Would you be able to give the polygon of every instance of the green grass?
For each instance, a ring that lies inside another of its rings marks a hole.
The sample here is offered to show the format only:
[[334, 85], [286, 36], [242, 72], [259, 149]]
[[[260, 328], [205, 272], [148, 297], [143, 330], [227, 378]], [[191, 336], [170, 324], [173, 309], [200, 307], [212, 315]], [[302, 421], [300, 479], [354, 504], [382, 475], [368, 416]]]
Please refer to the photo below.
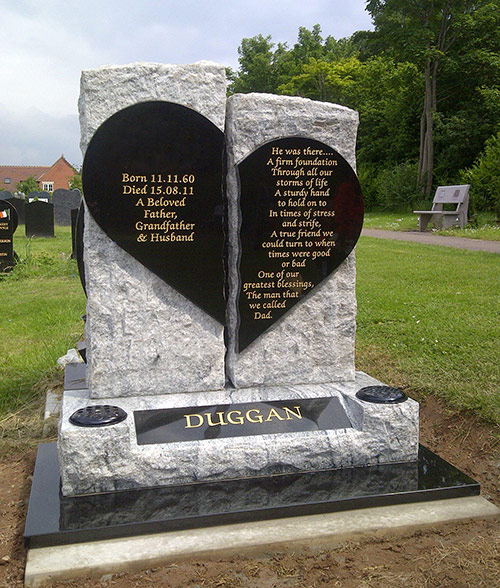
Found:
[[[494, 254], [362, 237], [357, 248], [358, 277], [357, 282], [358, 304], [357, 367], [391, 385], [402, 387], [418, 400], [423, 400], [429, 393], [442, 398], [453, 408], [466, 410], [494, 422], [500, 422], [500, 379], [498, 355], [500, 339], [500, 284], [499, 257]], [[69, 228], [57, 228], [56, 239], [15, 239], [15, 247], [22, 260], [14, 270], [0, 280], [0, 414], [14, 411], [30, 403], [41, 391], [40, 383], [56, 371], [56, 360], [75, 344], [83, 332], [81, 316], [85, 311], [85, 300], [74, 261], [69, 259], [71, 245]]]
[[0, 391], [0, 413], [16, 410], [30, 402], [39, 392], [38, 383], [57, 371], [56, 360], [75, 344], [83, 332], [83, 322], [80, 317], [85, 311], [85, 297], [80, 283], [75, 260], [70, 260], [71, 246], [71, 231], [69, 227], [56, 227], [56, 238], [27, 238], [17, 236], [24, 231], [20, 226], [14, 237], [14, 248], [20, 258], [19, 263], [11, 273], [3, 275], [0, 281]]
[[[500, 224], [495, 222], [495, 215], [492, 213], [478, 213], [477, 218], [477, 226], [469, 225], [463, 229], [455, 227], [445, 230], [435, 230], [431, 229], [432, 225], [428, 226], [434, 234], [450, 236], [500, 241]], [[414, 231], [418, 230], [418, 215], [411, 213], [385, 212], [365, 212], [364, 225], [365, 228], [390, 230], [399, 231]]]
[[500, 258], [494, 254], [362, 237], [357, 246], [357, 293], [358, 301], [357, 368], [366, 371], [388, 384], [403, 387], [420, 400], [430, 393], [442, 398], [455, 408], [469, 410], [493, 422], [500, 422], [500, 364], [499, 360], [500, 338]]

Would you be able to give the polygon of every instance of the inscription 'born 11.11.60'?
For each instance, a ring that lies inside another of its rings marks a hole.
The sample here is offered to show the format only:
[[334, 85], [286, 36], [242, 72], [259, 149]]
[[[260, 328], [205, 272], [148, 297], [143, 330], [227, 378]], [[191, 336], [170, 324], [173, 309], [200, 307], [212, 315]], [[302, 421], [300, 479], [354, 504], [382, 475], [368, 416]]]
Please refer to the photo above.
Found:
[[363, 212], [361, 190], [354, 171], [343, 157], [326, 144], [308, 138], [290, 137], [272, 141], [260, 147], [239, 164], [241, 219], [241, 244], [239, 308], [240, 326], [238, 335], [240, 351], [258, 337], [341, 264], [353, 249], [361, 231]]

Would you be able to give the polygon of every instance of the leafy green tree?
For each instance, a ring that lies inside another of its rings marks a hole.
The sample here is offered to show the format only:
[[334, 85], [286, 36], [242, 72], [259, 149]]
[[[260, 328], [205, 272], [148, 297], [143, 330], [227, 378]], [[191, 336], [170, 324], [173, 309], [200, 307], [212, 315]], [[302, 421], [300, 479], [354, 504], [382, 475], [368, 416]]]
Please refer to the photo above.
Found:
[[463, 180], [471, 184], [471, 192], [472, 202], [475, 208], [479, 210], [487, 210], [495, 212], [498, 220], [500, 220], [500, 132], [487, 141], [484, 151], [478, 158], [472, 168], [466, 171], [462, 176]]
[[264, 92], [273, 93], [276, 89], [276, 74], [273, 61], [273, 49], [274, 45], [271, 41], [271, 36], [264, 37], [262, 34], [249, 38], [243, 38], [238, 51], [239, 73], [233, 76], [230, 92], [233, 93], [240, 92], [244, 93], [251, 92]]
[[442, 60], [446, 57], [457, 38], [458, 25], [464, 17], [473, 13], [478, 2], [471, 0], [368, 0], [367, 9], [373, 19], [375, 26], [375, 47], [392, 54], [399, 60], [414, 62], [424, 76], [423, 105], [420, 122], [420, 140], [418, 174], [418, 179], [424, 187], [425, 195], [430, 196], [433, 184], [434, 158], [434, 117], [438, 107], [438, 76]]
[[69, 181], [69, 186], [71, 190], [76, 189], [80, 190], [81, 193], [83, 193], [82, 184], [81, 172], [79, 171], [75, 173], [75, 174]]
[[436, 154], [435, 167], [435, 176], [439, 183], [455, 183], [459, 170], [471, 167], [479, 153], [483, 150], [485, 141], [500, 129], [500, 0], [491, 0], [479, 3], [473, 13], [462, 16], [457, 32], [457, 38], [442, 65], [439, 82], [440, 88], [439, 113], [434, 117]]
[[32, 192], [39, 190], [39, 186], [36, 180], [33, 176], [29, 176], [27, 179], [17, 183], [16, 188], [17, 191], [23, 193], [26, 197]]

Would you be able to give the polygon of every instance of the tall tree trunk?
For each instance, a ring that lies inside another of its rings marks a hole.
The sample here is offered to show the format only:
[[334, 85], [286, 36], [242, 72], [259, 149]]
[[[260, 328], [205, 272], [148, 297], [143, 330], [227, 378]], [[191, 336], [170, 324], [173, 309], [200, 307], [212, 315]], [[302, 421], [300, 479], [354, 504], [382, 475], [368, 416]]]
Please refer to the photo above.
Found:
[[433, 116], [436, 111], [437, 99], [437, 76], [439, 65], [438, 59], [431, 60], [429, 57], [426, 62], [425, 73], [425, 86], [424, 103], [420, 123], [420, 147], [418, 173], [418, 184], [422, 187], [422, 192], [425, 197], [429, 197], [432, 191], [434, 158], [433, 125]]

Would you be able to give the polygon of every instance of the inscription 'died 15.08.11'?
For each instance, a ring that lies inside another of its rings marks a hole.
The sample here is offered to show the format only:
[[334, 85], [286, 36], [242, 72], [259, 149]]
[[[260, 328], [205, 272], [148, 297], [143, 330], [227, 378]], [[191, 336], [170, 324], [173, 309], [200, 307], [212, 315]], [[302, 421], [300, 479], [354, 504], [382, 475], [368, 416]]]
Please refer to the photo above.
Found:
[[311, 139], [296, 137], [289, 137], [270, 142], [257, 149], [238, 165], [241, 189], [240, 201], [242, 222], [241, 229], [241, 246], [238, 349], [242, 350], [283, 315], [342, 263], [354, 247], [361, 231], [363, 212], [361, 190], [354, 171], [343, 157], [327, 145]]

